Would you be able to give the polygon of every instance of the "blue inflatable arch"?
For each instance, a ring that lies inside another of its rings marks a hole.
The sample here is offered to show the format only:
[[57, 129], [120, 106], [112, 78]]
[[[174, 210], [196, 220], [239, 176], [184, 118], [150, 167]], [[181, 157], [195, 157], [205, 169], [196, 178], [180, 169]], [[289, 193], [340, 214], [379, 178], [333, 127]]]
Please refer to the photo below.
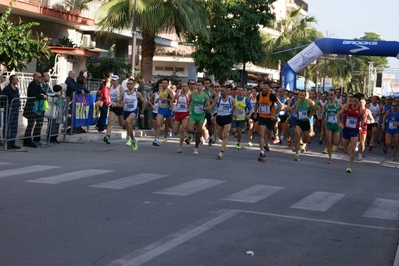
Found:
[[308, 65], [324, 54], [333, 54], [356, 55], [363, 55], [387, 57], [395, 57], [399, 59], [399, 42], [393, 41], [356, 40], [325, 38], [319, 39], [312, 43], [307, 47], [287, 62], [283, 68], [282, 73], [282, 88], [292, 91], [296, 88], [296, 79], [297, 73], [304, 69]]

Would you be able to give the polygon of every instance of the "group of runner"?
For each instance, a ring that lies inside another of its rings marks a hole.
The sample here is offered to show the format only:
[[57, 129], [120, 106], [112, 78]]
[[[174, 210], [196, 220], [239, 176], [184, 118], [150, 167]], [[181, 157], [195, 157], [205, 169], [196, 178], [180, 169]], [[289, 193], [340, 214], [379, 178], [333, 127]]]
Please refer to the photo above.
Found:
[[[266, 158], [265, 151], [269, 151], [271, 142], [281, 144], [286, 138], [288, 147], [292, 145], [290, 127], [293, 131], [294, 141], [295, 162], [300, 160], [299, 154], [307, 150], [306, 146], [318, 129], [320, 137], [319, 144], [325, 142], [326, 147], [323, 153], [328, 154], [328, 164], [332, 163], [332, 153], [340, 145], [345, 153], [350, 153], [348, 166], [346, 171], [351, 173], [356, 151], [360, 150], [358, 160], [362, 160], [362, 155], [368, 140], [370, 151], [376, 147], [377, 141], [384, 141], [384, 146], [383, 150], [386, 155], [389, 146], [393, 145], [392, 159], [394, 162], [399, 143], [399, 122], [398, 101], [391, 98], [380, 99], [375, 96], [367, 100], [360, 94], [354, 94], [341, 95], [341, 89], [320, 93], [295, 90], [291, 92], [280, 88], [276, 91], [270, 87], [268, 81], [261, 81], [259, 86], [246, 90], [240, 87], [233, 89], [227, 85], [217, 83], [213, 84], [210, 79], [206, 79], [202, 82], [191, 80], [187, 83], [181, 83], [176, 93], [170, 88], [168, 79], [159, 81], [148, 103], [152, 109], [152, 116], [155, 133], [154, 146], [160, 146], [160, 136], [161, 126], [165, 125], [165, 134], [162, 142], [167, 142], [168, 132], [173, 130], [174, 135], [180, 134], [177, 152], [181, 154], [184, 141], [188, 144], [195, 139], [194, 154], [199, 155], [199, 147], [208, 139], [208, 145], [212, 146], [217, 140], [221, 141], [221, 148], [216, 158], [222, 159], [225, 151], [229, 134], [234, 135], [237, 139], [236, 149], [241, 149], [241, 141], [244, 127], [248, 129], [248, 146], [251, 147], [255, 131], [259, 137], [259, 145], [260, 153], [258, 159], [260, 162]], [[110, 110], [109, 123], [104, 141], [109, 144], [109, 134], [108, 129], [118, 113], [110, 114], [120, 110], [122, 105], [123, 116], [131, 123], [137, 116], [137, 100], [145, 101], [139, 92], [128, 86], [128, 90], [124, 91], [120, 87], [114, 94], [111, 87], [111, 99], [114, 104]], [[127, 146], [131, 138], [137, 146], [131, 127], [127, 128], [129, 137]], [[134, 81], [130, 80], [128, 84], [134, 86]], [[124, 115], [127, 109], [129, 114]]]

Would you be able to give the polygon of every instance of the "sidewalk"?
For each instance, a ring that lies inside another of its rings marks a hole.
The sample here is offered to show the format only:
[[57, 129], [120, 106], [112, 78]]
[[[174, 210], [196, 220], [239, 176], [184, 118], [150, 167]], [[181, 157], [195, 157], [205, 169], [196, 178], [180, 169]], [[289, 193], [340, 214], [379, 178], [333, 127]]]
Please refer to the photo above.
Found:
[[[93, 125], [92, 127], [89, 127], [89, 131], [87, 133], [83, 133], [70, 135], [66, 135], [64, 141], [64, 137], [65, 136], [61, 135], [57, 138], [60, 142], [69, 143], [81, 143], [97, 141], [102, 141], [105, 135], [98, 132]], [[111, 139], [126, 139], [126, 130], [121, 127], [116, 123], [115, 123], [112, 129], [111, 135]], [[151, 130], [143, 129], [137, 129], [137, 128], [133, 130], [136, 137], [150, 136], [154, 136], [154, 131], [150, 129]]]

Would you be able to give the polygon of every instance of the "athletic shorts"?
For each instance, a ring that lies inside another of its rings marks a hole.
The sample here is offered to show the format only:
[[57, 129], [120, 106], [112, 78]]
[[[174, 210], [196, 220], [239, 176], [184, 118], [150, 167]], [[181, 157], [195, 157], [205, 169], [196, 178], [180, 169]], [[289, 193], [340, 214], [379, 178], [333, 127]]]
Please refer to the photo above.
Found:
[[210, 127], [212, 126], [212, 122], [211, 118], [212, 116], [210, 112], [206, 112], [205, 115], [205, 119], [207, 120], [206, 124], [209, 128]]
[[111, 106], [109, 111], [116, 113], [114, 114], [118, 116], [120, 115], [123, 115], [123, 107], [113, 107]]
[[245, 120], [234, 120], [233, 119], [231, 128], [241, 128], [241, 129], [243, 128], [245, 124]]
[[386, 124], [385, 129], [386, 127], [385, 132], [385, 133], [391, 135], [399, 134], [399, 128], [395, 129], [389, 129], [389, 126], [388, 128]]
[[190, 115], [190, 113], [188, 112], [175, 112], [174, 115], [174, 120], [178, 122], [180, 122], [184, 119], [188, 119]]
[[130, 114], [134, 113], [137, 119], [138, 110], [137, 109], [131, 112], [125, 111], [124, 110], [123, 115], [125, 121], [129, 116]]
[[378, 128], [378, 123], [370, 123], [372, 124], [368, 124], [368, 129], [370, 130], [375, 127], [376, 128]]
[[250, 118], [255, 122], [257, 122], [259, 118], [258, 114], [255, 119], [254, 115], [256, 114], [253, 113]]
[[152, 112], [152, 120], [156, 120], [157, 114], [159, 113]]
[[353, 137], [359, 137], [359, 130], [358, 128], [352, 129], [348, 128], [344, 128], [342, 131], [342, 138], [346, 140], [348, 140]]
[[170, 108], [159, 108], [158, 110], [158, 114], [163, 116], [164, 118], [168, 118], [173, 116], [173, 114]]
[[217, 116], [216, 118], [216, 122], [218, 126], [222, 127], [224, 126], [232, 123], [232, 116], [230, 115], [226, 115], [228, 116]]
[[258, 126], [262, 126], [262, 125], [266, 126], [268, 130], [273, 130], [277, 121], [277, 120], [269, 118], [265, 118], [259, 117], [258, 122]]
[[280, 122], [283, 123], [285, 123], [288, 119], [289, 116], [287, 115], [283, 115], [281, 116], [277, 116], [280, 118]]
[[310, 121], [298, 120], [296, 120], [296, 126], [299, 126], [300, 127], [302, 131], [309, 131], [310, 129]]
[[341, 130], [338, 125], [339, 124], [326, 123], [325, 126], [326, 130], [327, 130], [333, 133], [337, 133], [341, 132]]
[[205, 119], [205, 114], [201, 114], [203, 115], [191, 115], [189, 116], [189, 120], [193, 121], [195, 124], [200, 123], [204, 123]]
[[291, 123], [290, 121], [291, 125], [292, 126], [294, 127], [296, 124], [297, 118], [295, 117], [291, 117]]

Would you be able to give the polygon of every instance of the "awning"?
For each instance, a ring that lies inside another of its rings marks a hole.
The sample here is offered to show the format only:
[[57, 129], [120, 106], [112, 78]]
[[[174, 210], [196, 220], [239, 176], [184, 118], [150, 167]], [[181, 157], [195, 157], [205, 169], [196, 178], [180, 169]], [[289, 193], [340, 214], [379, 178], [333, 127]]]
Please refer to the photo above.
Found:
[[100, 52], [90, 50], [81, 48], [66, 47], [52, 46], [48, 46], [48, 47], [52, 53], [57, 54], [78, 55], [76, 56], [100, 56]]

